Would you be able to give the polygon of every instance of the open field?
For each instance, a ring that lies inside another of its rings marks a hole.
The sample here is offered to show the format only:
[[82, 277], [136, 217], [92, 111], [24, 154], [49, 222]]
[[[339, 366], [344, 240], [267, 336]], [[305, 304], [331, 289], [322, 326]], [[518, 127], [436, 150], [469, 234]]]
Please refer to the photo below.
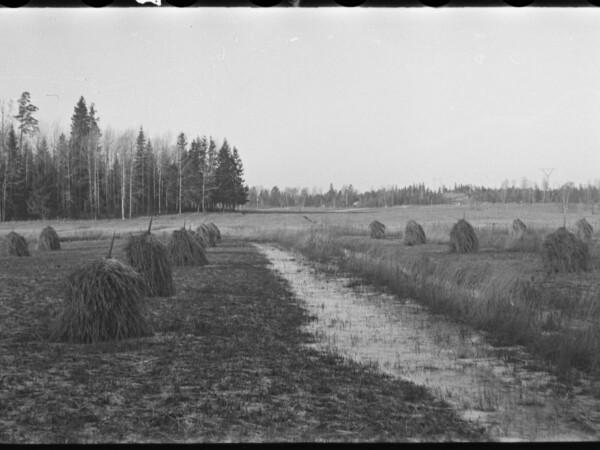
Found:
[[[584, 215], [596, 230], [591, 245], [592, 271], [576, 274], [548, 275], [543, 271], [538, 246], [546, 234], [562, 225], [563, 217], [557, 205], [484, 205], [478, 208], [441, 206], [339, 211], [316, 210], [169, 216], [155, 217], [152, 231], [163, 238], [173, 229], [213, 221], [222, 229], [224, 244], [208, 251], [209, 266], [175, 269], [176, 297], [147, 299], [154, 336], [115, 343], [74, 345], [47, 342], [50, 320], [60, 309], [63, 279], [79, 265], [104, 255], [113, 232], [117, 232], [116, 257], [122, 259], [123, 237], [146, 228], [148, 217], [131, 220], [12, 222], [0, 224], [0, 237], [13, 230], [27, 237], [32, 257], [1, 257], [0, 337], [2, 377], [0, 383], [0, 442], [241, 441], [292, 440], [417, 440], [480, 439], [481, 433], [459, 419], [446, 404], [434, 399], [426, 390], [385, 376], [372, 368], [304, 347], [313, 337], [300, 329], [311, 318], [294, 299], [285, 283], [268, 269], [266, 259], [245, 242], [275, 242], [360, 277], [370, 283], [410, 297], [435, 311], [486, 332], [491, 341], [505, 345], [520, 344], [568, 379], [575, 368], [597, 377], [600, 366], [600, 293], [598, 286], [600, 217], [587, 214], [576, 205], [567, 215], [568, 229]], [[480, 252], [468, 255], [449, 254], [447, 245], [450, 226], [464, 216], [474, 225], [480, 241]], [[533, 230], [534, 240], [522, 248], [508, 248], [509, 226], [517, 216]], [[63, 241], [61, 252], [37, 252], [34, 244], [42, 228], [52, 224]], [[409, 218], [422, 224], [429, 242], [425, 246], [405, 247], [400, 238]], [[386, 239], [375, 240], [368, 237], [368, 224], [375, 218], [386, 225]]]
[[[61, 304], [62, 283], [66, 276], [82, 264], [106, 254], [108, 240], [87, 240], [63, 242], [60, 252], [32, 252], [32, 257], [0, 257], [0, 332], [0, 441], [15, 443], [169, 442], [415, 440], [478, 440], [483, 434], [457, 417], [448, 404], [434, 398], [422, 387], [380, 374], [375, 369], [307, 348], [313, 337], [301, 329], [311, 318], [291, 295], [284, 282], [266, 267], [267, 260], [247, 243], [227, 239], [220, 246], [208, 250], [210, 265], [201, 267], [177, 267], [174, 273], [177, 292], [174, 297], [148, 299], [148, 317], [154, 333], [151, 337], [108, 343], [82, 345], [48, 342], [49, 327]], [[115, 257], [123, 259], [122, 244], [117, 240]]]

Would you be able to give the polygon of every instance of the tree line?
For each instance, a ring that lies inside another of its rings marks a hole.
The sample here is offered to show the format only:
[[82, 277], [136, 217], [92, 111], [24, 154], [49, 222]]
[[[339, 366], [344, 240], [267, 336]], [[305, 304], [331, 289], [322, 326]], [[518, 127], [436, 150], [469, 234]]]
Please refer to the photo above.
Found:
[[[422, 183], [403, 187], [393, 186], [360, 192], [351, 185], [345, 185], [336, 190], [331, 183], [327, 192], [314, 188], [281, 188], [274, 186], [270, 189], [255, 185], [249, 189], [248, 205], [251, 208], [320, 207], [342, 208], [359, 207], [384, 207], [406, 205], [418, 205], [449, 204], [465, 202], [510, 203], [544, 203], [548, 202], [561, 203], [565, 197], [565, 186], [551, 189], [546, 185], [538, 186], [523, 179], [520, 186], [505, 181], [499, 188], [458, 184], [450, 187], [443, 186], [433, 190]], [[574, 185], [568, 183], [568, 200], [573, 203], [583, 203], [592, 206], [600, 200], [600, 185]]]
[[93, 103], [88, 105], [83, 95], [75, 105], [68, 135], [55, 129], [51, 136], [40, 133], [38, 120], [34, 117], [38, 109], [32, 102], [29, 92], [23, 92], [18, 101], [16, 114], [12, 113], [10, 104], [0, 101], [0, 217], [1, 221], [12, 220], [62, 218], [130, 218], [135, 216], [179, 213], [191, 211], [233, 210], [247, 202], [248, 189], [244, 181], [244, 171], [238, 148], [231, 146], [225, 138], [219, 148], [212, 137], [198, 136], [190, 141], [182, 131], [173, 144], [168, 137], [150, 139], [143, 128], [118, 133], [109, 128], [100, 130], [98, 114]]

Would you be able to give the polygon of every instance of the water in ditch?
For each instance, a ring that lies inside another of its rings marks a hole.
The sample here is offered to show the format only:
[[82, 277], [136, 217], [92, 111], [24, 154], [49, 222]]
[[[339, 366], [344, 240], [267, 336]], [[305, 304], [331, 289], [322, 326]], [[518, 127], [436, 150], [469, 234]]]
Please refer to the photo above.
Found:
[[330, 350], [359, 362], [377, 365], [384, 372], [423, 385], [453, 406], [463, 418], [483, 425], [494, 440], [552, 441], [600, 439], [600, 392], [593, 395], [582, 393], [596, 391], [589, 380], [581, 380], [575, 385], [567, 386], [548, 372], [532, 369], [532, 359], [519, 347], [498, 348], [488, 344], [484, 336], [467, 327], [431, 313], [413, 301], [377, 291], [371, 287], [363, 285], [349, 287], [353, 279], [324, 273], [298, 255], [270, 245], [256, 245], [268, 257], [274, 269], [286, 279], [297, 296], [317, 319], [308, 324], [308, 330], [318, 337], [316, 348]]

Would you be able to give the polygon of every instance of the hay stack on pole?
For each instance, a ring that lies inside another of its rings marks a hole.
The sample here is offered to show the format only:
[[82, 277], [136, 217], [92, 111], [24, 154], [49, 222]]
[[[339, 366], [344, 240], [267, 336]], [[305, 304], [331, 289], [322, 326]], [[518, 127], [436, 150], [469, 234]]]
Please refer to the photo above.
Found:
[[13, 231], [12, 231], [6, 235], [6, 251], [9, 256], [20, 256], [18, 257], [26, 256], [30, 256], [27, 242], [25, 238], [21, 235]]
[[52, 226], [46, 226], [42, 231], [38, 239], [37, 245], [37, 249], [41, 251], [51, 251], [60, 250], [60, 240], [58, 235]]
[[209, 264], [204, 249], [200, 244], [197, 239], [193, 237], [191, 233], [183, 227], [182, 229], [173, 231], [168, 244], [168, 250], [170, 258], [174, 265], [179, 266], [199, 266]]
[[107, 257], [93, 261], [76, 270], [67, 278], [64, 308], [52, 332], [51, 339], [77, 343], [92, 343], [152, 335], [151, 330], [144, 317], [144, 279], [131, 267], [111, 257], [115, 237], [114, 233]]
[[583, 218], [576, 222], [577, 231], [576, 236], [582, 241], [586, 243], [590, 243], [592, 239], [593, 232], [593, 228], [585, 218]]
[[382, 223], [376, 220], [375, 220], [369, 224], [370, 237], [376, 239], [383, 239], [385, 236], [385, 225]]
[[474, 229], [465, 219], [460, 219], [452, 228], [450, 234], [450, 251], [458, 253], [468, 253], [477, 252], [479, 248], [479, 242]]
[[216, 234], [214, 230], [206, 224], [202, 223], [199, 228], [201, 228], [203, 237], [210, 247], [215, 247], [216, 245]]
[[420, 224], [413, 220], [409, 220], [406, 225], [405, 230], [404, 240], [404, 244], [408, 246], [421, 245], [426, 243], [426, 236], [424, 230]]
[[565, 273], [585, 271], [589, 270], [590, 260], [590, 255], [588, 245], [564, 227], [560, 227], [554, 232], [549, 234], [544, 241], [542, 245], [542, 260], [545, 270], [550, 273]]
[[216, 242], [221, 242], [222, 240], [221, 234], [219, 228], [212, 222], [211, 222], [207, 225], [214, 231], [216, 239]]
[[127, 262], [145, 279], [145, 294], [151, 297], [167, 297], [175, 294], [175, 288], [173, 280], [171, 264], [166, 246], [151, 234], [152, 217], [147, 231], [138, 235], [132, 235], [129, 239], [125, 247], [125, 251]]
[[521, 239], [527, 231], [527, 227], [524, 222], [522, 222], [519, 218], [515, 218], [517, 219], [513, 220], [511, 233], [513, 238], [516, 239]]

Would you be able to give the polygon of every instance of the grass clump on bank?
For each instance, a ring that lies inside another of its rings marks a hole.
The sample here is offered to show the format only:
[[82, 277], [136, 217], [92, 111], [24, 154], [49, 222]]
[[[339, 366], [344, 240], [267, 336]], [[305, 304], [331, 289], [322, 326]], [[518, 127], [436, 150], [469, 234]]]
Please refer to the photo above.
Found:
[[42, 231], [39, 236], [37, 245], [37, 249], [41, 251], [53, 251], [60, 250], [60, 240], [58, 235], [55, 230], [50, 226], [46, 226]]
[[25, 238], [21, 235], [15, 232], [9, 232], [5, 238], [6, 253], [10, 256], [30, 256], [27, 242]]
[[476, 233], [473, 227], [464, 219], [460, 219], [457, 223], [455, 223], [450, 232], [450, 252], [455, 253], [470, 253], [477, 252], [479, 248], [479, 241]]
[[590, 266], [590, 255], [588, 245], [562, 226], [554, 232], [549, 234], [543, 242], [541, 255], [543, 264], [546, 271], [550, 273], [565, 273], [585, 271], [589, 270]]

